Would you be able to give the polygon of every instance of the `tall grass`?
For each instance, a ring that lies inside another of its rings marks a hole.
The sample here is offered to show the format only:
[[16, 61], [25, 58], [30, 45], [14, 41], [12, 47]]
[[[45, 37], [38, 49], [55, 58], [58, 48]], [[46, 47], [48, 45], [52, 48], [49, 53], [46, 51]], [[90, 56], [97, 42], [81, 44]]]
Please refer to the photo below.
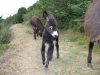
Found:
[[10, 43], [11, 38], [12, 34], [11, 36], [10, 26], [5, 25], [2, 23], [0, 23], [0, 55], [4, 52], [6, 51], [9, 46], [8, 43]]
[[7, 27], [3, 27], [0, 32], [0, 42], [1, 44], [5, 44], [10, 43], [11, 33], [10, 29]]

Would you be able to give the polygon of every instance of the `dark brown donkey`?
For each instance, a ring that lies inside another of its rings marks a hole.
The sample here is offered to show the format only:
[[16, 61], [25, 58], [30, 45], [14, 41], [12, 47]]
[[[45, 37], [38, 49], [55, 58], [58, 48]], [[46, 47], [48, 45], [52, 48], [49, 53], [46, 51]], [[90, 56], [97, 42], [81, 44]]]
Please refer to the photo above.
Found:
[[34, 33], [34, 39], [36, 39], [36, 34], [42, 36], [42, 33], [44, 29], [44, 27], [42, 23], [38, 17], [37, 16], [33, 16], [30, 20], [30, 25], [32, 25]]
[[87, 60], [89, 68], [90, 67], [92, 67], [91, 63], [92, 57], [92, 50], [95, 42], [99, 44], [100, 44], [100, 0], [94, 0], [93, 3], [92, 2], [88, 9], [85, 16], [84, 24], [84, 28], [87, 38], [88, 36], [89, 42], [89, 48]]

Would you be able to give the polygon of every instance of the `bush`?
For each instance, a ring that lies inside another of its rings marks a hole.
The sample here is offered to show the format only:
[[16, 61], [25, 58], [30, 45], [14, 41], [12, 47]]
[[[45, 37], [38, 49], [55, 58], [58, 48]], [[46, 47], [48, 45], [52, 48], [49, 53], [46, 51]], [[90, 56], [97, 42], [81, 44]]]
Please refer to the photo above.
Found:
[[9, 47], [9, 45], [7, 44], [0, 44], [0, 55], [4, 53]]
[[2, 24], [0, 24], [0, 27], [2, 27], [0, 30], [0, 44], [5, 44], [10, 43], [11, 36], [11, 32], [9, 28], [9, 26], [6, 26]]

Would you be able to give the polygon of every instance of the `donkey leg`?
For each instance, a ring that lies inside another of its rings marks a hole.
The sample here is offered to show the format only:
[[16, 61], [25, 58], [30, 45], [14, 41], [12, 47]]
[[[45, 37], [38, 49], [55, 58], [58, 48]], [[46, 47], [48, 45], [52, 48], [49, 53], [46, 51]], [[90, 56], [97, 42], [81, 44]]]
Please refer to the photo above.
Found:
[[36, 29], [32, 29], [34, 30], [34, 38], [36, 41]]
[[56, 45], [57, 55], [57, 60], [59, 57], [59, 48], [58, 39], [58, 37], [56, 41]]
[[50, 58], [51, 54], [50, 56], [51, 52], [52, 49], [51, 46], [49, 46], [47, 54], [47, 59], [45, 67], [48, 68], [48, 66]]
[[45, 63], [45, 46], [46, 45], [42, 44], [41, 52], [42, 58], [42, 62], [44, 66]]
[[38, 38], [39, 34], [38, 31], [40, 30], [36, 29], [37, 36]]
[[92, 49], [94, 45], [94, 43], [93, 42], [89, 42], [89, 48], [87, 61], [88, 61], [88, 66], [91, 67], [92, 67], [91, 61], [92, 59]]
[[36, 33], [34, 31], [34, 38], [36, 41]]
[[50, 52], [50, 56], [49, 60], [51, 61], [53, 56], [54, 46], [54, 44], [52, 44]]

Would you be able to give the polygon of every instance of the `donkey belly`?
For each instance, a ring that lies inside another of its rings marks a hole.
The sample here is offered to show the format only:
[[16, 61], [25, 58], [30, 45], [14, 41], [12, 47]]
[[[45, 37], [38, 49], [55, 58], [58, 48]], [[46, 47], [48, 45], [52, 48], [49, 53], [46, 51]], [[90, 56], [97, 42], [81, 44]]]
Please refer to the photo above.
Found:
[[56, 44], [56, 40], [53, 40], [53, 44]]
[[56, 42], [56, 40], [52, 39], [54, 40], [49, 39], [47, 40], [46, 40], [45, 44], [49, 45], [50, 44], [55, 44]]

